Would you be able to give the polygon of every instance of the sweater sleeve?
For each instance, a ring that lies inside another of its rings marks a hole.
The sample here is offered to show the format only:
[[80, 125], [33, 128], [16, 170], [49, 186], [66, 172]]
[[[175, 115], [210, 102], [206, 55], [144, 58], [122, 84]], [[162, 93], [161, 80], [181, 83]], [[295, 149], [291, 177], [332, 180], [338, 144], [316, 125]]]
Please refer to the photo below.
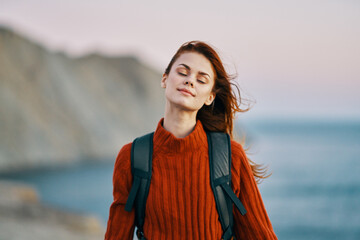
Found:
[[232, 186], [235, 193], [244, 205], [247, 211], [246, 215], [242, 216], [236, 207], [234, 207], [234, 232], [237, 239], [260, 240], [272, 240], [277, 238], [273, 230], [273, 228], [268, 216], [259, 190], [250, 165], [243, 148], [240, 143], [232, 140], [231, 144], [232, 152]]
[[125, 239], [132, 240], [133, 238], [135, 225], [134, 224], [135, 215], [134, 213], [134, 209], [130, 212], [125, 211], [125, 205], [132, 185], [131, 162], [130, 158], [131, 156], [131, 143], [128, 143], [122, 147], [122, 148], [119, 152], [115, 162], [113, 176], [113, 202], [110, 207], [109, 216], [107, 224], [107, 229], [105, 235], [105, 240]]

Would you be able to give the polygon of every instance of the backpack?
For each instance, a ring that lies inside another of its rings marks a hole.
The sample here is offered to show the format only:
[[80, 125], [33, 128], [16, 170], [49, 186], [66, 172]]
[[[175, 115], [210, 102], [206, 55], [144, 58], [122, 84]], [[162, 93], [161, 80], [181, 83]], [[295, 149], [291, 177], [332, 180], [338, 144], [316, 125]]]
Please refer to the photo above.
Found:
[[[216, 206], [223, 231], [222, 239], [226, 240], [233, 239], [233, 202], [243, 216], [246, 212], [245, 208], [231, 188], [231, 147], [230, 138], [228, 134], [220, 132], [206, 132], [208, 141], [211, 185], [215, 198]], [[152, 166], [153, 138], [154, 132], [153, 132], [137, 138], [132, 142], [131, 153], [131, 166], [133, 177], [133, 183], [125, 206], [125, 210], [130, 212], [135, 204], [135, 225], [137, 228], [136, 234], [138, 239], [145, 240], [143, 229], [145, 214], [145, 207], [150, 185], [152, 170]]]

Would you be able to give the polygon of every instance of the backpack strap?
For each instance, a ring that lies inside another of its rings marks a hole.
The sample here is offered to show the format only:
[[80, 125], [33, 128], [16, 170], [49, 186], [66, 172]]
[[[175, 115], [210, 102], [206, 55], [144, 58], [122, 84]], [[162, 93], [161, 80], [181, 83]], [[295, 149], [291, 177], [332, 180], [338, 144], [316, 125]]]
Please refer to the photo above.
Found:
[[223, 231], [223, 235], [222, 239], [227, 240], [233, 238], [233, 202], [243, 216], [246, 212], [245, 208], [231, 188], [231, 144], [229, 135], [221, 132], [207, 132], [209, 154], [210, 174], [211, 186], [215, 197], [216, 205]]
[[125, 210], [129, 212], [132, 210], [133, 206], [135, 206], [135, 224], [137, 228], [137, 235], [139, 239], [144, 239], [143, 228], [145, 216], [145, 212], [146, 202], [150, 185], [151, 176], [152, 172], [152, 163], [153, 141], [153, 136], [154, 132], [153, 132], [137, 138], [132, 142], [131, 153], [131, 168], [133, 176], [133, 183], [125, 206]]
[[[246, 210], [231, 188], [231, 144], [229, 135], [221, 132], [207, 132], [209, 155], [211, 186], [215, 197], [216, 205], [223, 231], [223, 235], [222, 239], [227, 240], [233, 238], [233, 211], [233, 202], [243, 216], [246, 212]], [[152, 172], [153, 132], [135, 139], [132, 144], [131, 153], [131, 166], [133, 177], [133, 184], [131, 189], [125, 206], [125, 210], [130, 212], [135, 205], [135, 224], [137, 228], [136, 236], [140, 239], [145, 239], [143, 231], [143, 227], [145, 216], [145, 210]]]

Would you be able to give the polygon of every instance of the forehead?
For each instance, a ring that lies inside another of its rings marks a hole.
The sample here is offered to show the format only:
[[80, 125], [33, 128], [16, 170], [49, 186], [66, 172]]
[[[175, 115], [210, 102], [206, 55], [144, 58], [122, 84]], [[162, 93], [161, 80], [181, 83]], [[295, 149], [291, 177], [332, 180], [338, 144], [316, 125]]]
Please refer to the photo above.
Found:
[[213, 67], [211, 63], [206, 57], [199, 53], [195, 52], [186, 52], [182, 54], [181, 54], [178, 59], [174, 62], [174, 67], [178, 67], [179, 64], [185, 64], [190, 67], [192, 71], [194, 71], [198, 72], [198, 71], [207, 73], [208, 74], [213, 78], [215, 74], [214, 73]]

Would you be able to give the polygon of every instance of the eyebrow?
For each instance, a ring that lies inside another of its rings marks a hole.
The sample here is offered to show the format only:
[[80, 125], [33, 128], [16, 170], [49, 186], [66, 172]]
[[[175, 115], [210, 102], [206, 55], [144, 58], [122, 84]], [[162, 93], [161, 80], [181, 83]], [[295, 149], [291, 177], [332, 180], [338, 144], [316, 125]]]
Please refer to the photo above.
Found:
[[[202, 75], [206, 75], [210, 78], [211, 78], [209, 74], [208, 73], [199, 71], [199, 74]], [[186, 69], [191, 70], [191, 69], [188, 65], [181, 63], [182, 64], [178, 64], [184, 66]]]

